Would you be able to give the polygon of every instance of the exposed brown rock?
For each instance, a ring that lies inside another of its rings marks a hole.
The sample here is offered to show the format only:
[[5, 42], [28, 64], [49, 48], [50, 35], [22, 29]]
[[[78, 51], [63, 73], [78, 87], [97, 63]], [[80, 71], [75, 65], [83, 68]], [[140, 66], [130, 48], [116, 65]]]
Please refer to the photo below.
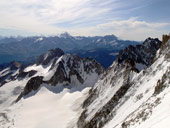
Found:
[[162, 42], [163, 46], [169, 39], [170, 41], [170, 35], [163, 35], [162, 38]]

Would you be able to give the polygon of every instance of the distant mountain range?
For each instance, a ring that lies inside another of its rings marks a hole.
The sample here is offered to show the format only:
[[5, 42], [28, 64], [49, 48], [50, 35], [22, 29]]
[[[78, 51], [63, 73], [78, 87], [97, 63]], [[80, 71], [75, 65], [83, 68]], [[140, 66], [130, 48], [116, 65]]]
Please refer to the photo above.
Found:
[[115, 35], [97, 36], [93, 37], [76, 36], [72, 36], [68, 33], [64, 33], [58, 36], [51, 36], [47, 37], [43, 36], [23, 37], [16, 37], [0, 38], [0, 64], [8, 63], [12, 61], [20, 61], [26, 63], [34, 62], [37, 58], [40, 55], [46, 52], [50, 49], [58, 48], [62, 49], [65, 53], [76, 54], [80, 56], [81, 57], [91, 57], [98, 61], [99, 62], [105, 67], [106, 67], [110, 66], [117, 56], [119, 51], [130, 45], [135, 45], [140, 43], [141, 42], [134, 41], [122, 40], [118, 39]]

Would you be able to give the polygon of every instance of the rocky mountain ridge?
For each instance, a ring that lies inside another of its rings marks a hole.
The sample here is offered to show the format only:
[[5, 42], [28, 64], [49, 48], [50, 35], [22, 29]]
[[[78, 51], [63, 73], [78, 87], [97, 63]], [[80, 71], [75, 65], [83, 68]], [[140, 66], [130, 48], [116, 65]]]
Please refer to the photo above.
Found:
[[125, 60], [134, 61], [135, 63], [136, 68], [140, 71], [141, 70], [144, 68], [149, 67], [152, 63], [157, 51], [161, 46], [161, 42], [160, 40], [156, 38], [156, 39], [149, 38], [147, 39], [141, 44], [135, 46], [131, 46], [131, 45], [126, 48], [123, 50], [121, 50], [118, 56], [118, 63], [121, 63], [125, 61]]
[[[160, 113], [160, 117], [154, 117], [157, 113], [155, 109], [159, 106], [162, 106], [161, 102], [164, 102], [164, 98], [168, 95], [167, 91], [170, 84], [169, 69], [170, 71], [170, 50], [170, 40], [164, 45], [156, 39], [154, 42], [152, 39], [148, 39], [140, 46], [133, 47], [131, 46], [120, 52], [118, 59], [112, 65], [106, 72], [103, 78], [99, 80], [91, 90], [90, 90], [88, 98], [84, 101], [83, 106], [84, 109], [77, 123], [77, 128], [112, 128], [143, 127], [152, 127], [155, 125], [150, 125], [150, 121], [155, 122], [156, 118], [162, 117], [161, 115], [166, 116], [166, 112]], [[146, 67], [139, 70], [135, 63], [140, 63], [146, 66]], [[139, 51], [135, 52], [137, 48]], [[144, 57], [141, 57], [142, 53]], [[158, 124], [161, 126], [162, 123]], [[140, 57], [140, 59], [137, 58]]]

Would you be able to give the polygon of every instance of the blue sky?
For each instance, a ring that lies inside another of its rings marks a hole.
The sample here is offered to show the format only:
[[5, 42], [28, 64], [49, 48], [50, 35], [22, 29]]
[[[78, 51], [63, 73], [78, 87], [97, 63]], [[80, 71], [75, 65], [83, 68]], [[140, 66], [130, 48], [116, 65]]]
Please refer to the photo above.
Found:
[[148, 37], [157, 37], [161, 38], [161, 34], [168, 34], [170, 31], [170, 0], [104, 0], [42, 0], [0, 0], [0, 35], [4, 36], [8, 36], [13, 35], [13, 36], [20, 35], [26, 36], [33, 35], [38, 35], [42, 34], [47, 35], [53, 35], [61, 33], [66, 31], [73, 35], [91, 36], [100, 35], [114, 34], [122, 39], [137, 40], [144, 40]]

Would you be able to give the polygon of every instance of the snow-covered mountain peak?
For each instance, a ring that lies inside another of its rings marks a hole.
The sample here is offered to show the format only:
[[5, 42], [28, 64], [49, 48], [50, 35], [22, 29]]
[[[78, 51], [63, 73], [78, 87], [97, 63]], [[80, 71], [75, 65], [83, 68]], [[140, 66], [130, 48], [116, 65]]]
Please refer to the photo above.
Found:
[[135, 46], [131, 46], [131, 45], [123, 50], [120, 51], [118, 58], [118, 62], [121, 63], [125, 61], [125, 60], [129, 60], [134, 61], [135, 64], [137, 69], [140, 71], [145, 68], [151, 65], [158, 49], [161, 47], [161, 40], [160, 42], [157, 38], [155, 39], [149, 38], [147, 39], [141, 44]]
[[51, 60], [55, 58], [59, 58], [60, 56], [64, 55], [64, 53], [61, 49], [57, 48], [56, 49], [52, 49], [50, 50], [46, 53], [40, 56], [36, 63], [38, 64], [36, 65], [43, 64], [41, 65], [46, 65], [50, 63]]
[[[94, 82], [92, 80], [96, 81], [100, 75], [104, 72], [104, 68], [98, 63], [95, 60], [87, 58], [81, 58], [76, 55], [64, 54], [66, 55], [61, 56], [58, 60], [54, 60], [52, 65], [50, 69], [49, 75], [48, 76], [48, 72], [46, 77], [44, 77], [44, 80], [49, 80], [49, 83], [53, 85], [54, 85], [62, 83], [65, 85], [69, 85], [70, 84], [76, 86], [82, 85], [85, 86], [93, 86]], [[53, 76], [49, 78], [49, 77], [51, 74], [51, 72], [55, 72]], [[93, 83], [89, 83], [89, 79], [91, 82]], [[89, 76], [90, 74], [91, 78]], [[59, 74], [61, 75], [56, 75]]]
[[143, 43], [144, 46], [147, 47], [153, 47], [153, 45], [157, 45], [155, 44], [160, 45], [161, 41], [157, 38], [150, 38], [150, 37], [146, 39]]
[[107, 35], [103, 37], [107, 40], [105, 41], [116, 40], [118, 39], [115, 35], [111, 34], [113, 35]]
[[67, 32], [63, 32], [65, 33], [62, 33], [58, 36], [64, 38], [68, 38], [73, 37]]

